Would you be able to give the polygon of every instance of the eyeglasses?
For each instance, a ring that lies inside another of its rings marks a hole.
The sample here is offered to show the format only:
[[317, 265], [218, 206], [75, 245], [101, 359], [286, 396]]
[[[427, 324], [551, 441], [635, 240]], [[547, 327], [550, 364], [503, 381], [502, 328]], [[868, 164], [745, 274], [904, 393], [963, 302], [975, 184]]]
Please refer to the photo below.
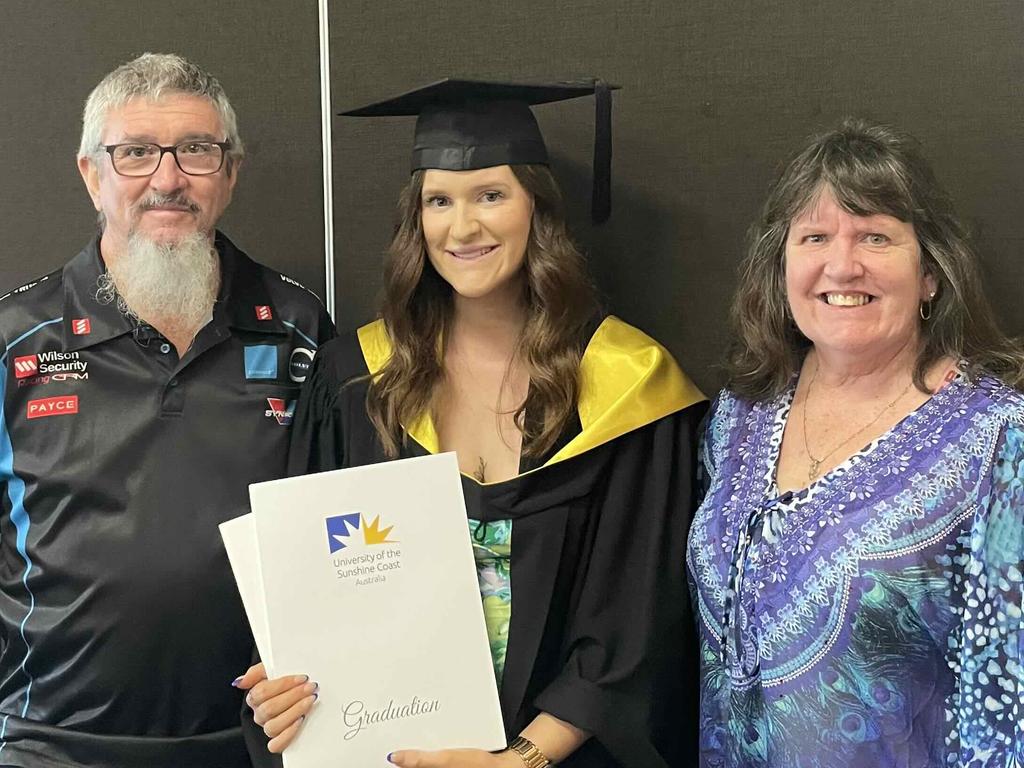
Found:
[[199, 176], [217, 173], [223, 165], [226, 152], [231, 146], [230, 142], [185, 141], [172, 146], [163, 146], [153, 143], [127, 143], [108, 145], [102, 147], [110, 156], [114, 171], [119, 175], [133, 177], [149, 176], [156, 172], [165, 153], [171, 153], [179, 169], [185, 174]]

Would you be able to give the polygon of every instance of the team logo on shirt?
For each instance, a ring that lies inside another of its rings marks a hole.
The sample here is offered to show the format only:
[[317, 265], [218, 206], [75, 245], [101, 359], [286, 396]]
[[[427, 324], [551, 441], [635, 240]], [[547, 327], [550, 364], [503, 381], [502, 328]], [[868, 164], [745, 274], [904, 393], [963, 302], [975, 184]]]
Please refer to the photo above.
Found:
[[287, 402], [281, 398], [274, 398], [268, 397], [267, 400], [269, 407], [265, 412], [265, 417], [274, 417], [279, 425], [286, 426], [292, 423], [296, 402], [294, 401]]
[[259, 379], [276, 379], [278, 374], [278, 360], [277, 347], [273, 345], [247, 345], [244, 349], [244, 363], [246, 379], [250, 380]]
[[289, 359], [289, 366], [288, 370], [290, 379], [294, 382], [301, 383], [305, 381], [310, 370], [315, 353], [308, 349], [299, 347], [292, 350]]
[[62, 396], [30, 400], [27, 404], [27, 419], [33, 419], [51, 416], [74, 414], [78, 413], [78, 395], [64, 395]]
[[91, 333], [91, 322], [89, 318], [80, 318], [78, 319], [73, 319], [71, 322], [72, 331], [74, 335], [87, 335]]
[[306, 287], [296, 280], [283, 274], [279, 274], [279, 276], [282, 281], [308, 291]]
[[18, 388], [24, 387], [42, 385], [46, 385], [52, 383], [60, 383], [86, 381], [89, 379], [89, 373], [69, 372], [59, 372], [54, 374], [35, 376], [28, 378], [18, 379]]
[[15, 357], [14, 364], [15, 376], [19, 379], [34, 375], [38, 372], [38, 356], [34, 354], [27, 356]]
[[269, 321], [273, 318], [271, 307], [266, 305], [257, 305], [255, 308], [255, 313], [258, 320], [263, 321]]
[[48, 351], [30, 355], [15, 357], [13, 363], [14, 373], [20, 387], [57, 382], [89, 380], [88, 362], [81, 360], [79, 352]]
[[[381, 529], [379, 515], [368, 521], [365, 515], [357, 512], [325, 518], [329, 548], [331, 554], [356, 544], [361, 544], [368, 546], [399, 543], [388, 538], [394, 527], [394, 525]], [[362, 535], [356, 537], [357, 532]]]
[[15, 289], [0, 297], [0, 301], [2, 301], [13, 295], [19, 294], [27, 291], [50, 278], [49, 276], [45, 276], [36, 281], [30, 282]]

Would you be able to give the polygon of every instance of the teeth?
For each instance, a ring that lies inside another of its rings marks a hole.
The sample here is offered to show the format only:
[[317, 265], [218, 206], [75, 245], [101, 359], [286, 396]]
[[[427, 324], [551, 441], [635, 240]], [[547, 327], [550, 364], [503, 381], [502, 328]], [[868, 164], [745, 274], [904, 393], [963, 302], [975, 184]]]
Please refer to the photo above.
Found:
[[487, 246], [471, 251], [452, 251], [453, 255], [459, 258], [468, 259], [476, 258], [485, 254], [493, 250], [494, 246]]
[[825, 296], [827, 304], [834, 306], [848, 306], [853, 307], [866, 305], [872, 298], [865, 294], [850, 294], [828, 293]]

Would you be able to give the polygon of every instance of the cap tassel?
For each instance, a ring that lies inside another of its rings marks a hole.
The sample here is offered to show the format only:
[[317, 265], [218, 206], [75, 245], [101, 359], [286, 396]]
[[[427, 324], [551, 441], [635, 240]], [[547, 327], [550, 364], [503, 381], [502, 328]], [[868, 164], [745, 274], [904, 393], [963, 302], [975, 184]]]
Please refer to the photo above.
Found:
[[593, 170], [592, 220], [596, 224], [604, 223], [611, 216], [611, 154], [612, 150], [611, 137], [611, 92], [604, 80], [595, 80], [595, 128]]

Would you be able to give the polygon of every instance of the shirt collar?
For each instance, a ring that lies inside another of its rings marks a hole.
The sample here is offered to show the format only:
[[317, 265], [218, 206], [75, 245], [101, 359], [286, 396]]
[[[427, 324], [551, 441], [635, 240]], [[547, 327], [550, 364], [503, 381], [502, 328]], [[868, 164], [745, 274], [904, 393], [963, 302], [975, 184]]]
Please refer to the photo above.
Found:
[[[78, 351], [134, 331], [136, 325], [118, 309], [116, 302], [100, 303], [96, 297], [99, 278], [105, 271], [97, 236], [63, 268], [64, 302], [62, 327], [64, 351]], [[221, 262], [221, 288], [213, 310], [213, 324], [252, 333], [287, 336], [287, 332], [266, 286], [261, 268], [218, 231], [214, 243]]]
[[215, 239], [215, 245], [221, 257], [221, 269], [222, 281], [220, 293], [214, 309], [214, 324], [222, 324], [241, 331], [288, 336], [288, 332], [284, 325], [264, 279], [265, 271], [232, 243], [226, 236], [218, 232]]
[[104, 304], [97, 301], [98, 279], [106, 270], [99, 251], [99, 236], [97, 235], [88, 245], [63, 268], [64, 303], [63, 312], [63, 346], [65, 351], [77, 351], [123, 335], [133, 330], [133, 323], [117, 308], [116, 301]]

